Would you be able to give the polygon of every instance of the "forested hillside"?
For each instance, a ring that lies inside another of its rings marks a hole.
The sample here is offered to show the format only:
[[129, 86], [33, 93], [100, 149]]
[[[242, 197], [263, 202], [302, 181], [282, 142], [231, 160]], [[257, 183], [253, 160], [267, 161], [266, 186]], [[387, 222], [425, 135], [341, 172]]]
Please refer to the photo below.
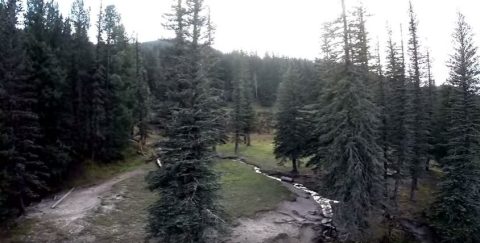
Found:
[[[232, 233], [232, 208], [227, 212], [219, 197], [224, 176], [216, 168], [231, 169], [224, 158], [244, 163], [253, 157], [257, 175], [268, 164], [266, 175], [285, 182], [302, 181], [314, 188], [332, 207], [332, 217], [324, 214], [324, 206], [315, 204], [319, 209], [309, 214], [322, 214], [321, 229], [311, 226], [317, 242], [402, 242], [413, 241], [438, 242], [480, 242], [480, 136], [479, 61], [472, 29], [464, 15], [458, 13], [456, 27], [452, 32], [453, 52], [447, 65], [451, 73], [447, 80], [435, 80], [429, 50], [419, 29], [420, 23], [412, 1], [407, 14], [409, 21], [405, 28], [387, 26], [388, 39], [383, 50], [372, 39], [367, 28], [369, 13], [362, 5], [351, 8], [341, 1], [343, 12], [322, 27], [321, 54], [315, 61], [267, 54], [261, 55], [239, 51], [223, 53], [214, 48], [215, 26], [203, 0], [175, 0], [163, 23], [175, 38], [142, 43], [123, 26], [122, 17], [114, 5], [101, 6], [99, 13], [91, 13], [83, 0], [74, 0], [69, 16], [61, 15], [57, 2], [41, 0], [0, 0], [0, 218], [3, 228], [8, 228], [33, 205], [64, 188], [72, 176], [87, 164], [102, 165], [115, 164], [124, 159], [125, 151], [135, 148], [140, 155], [159, 164], [145, 179], [153, 199], [149, 204], [145, 239], [157, 242], [217, 242]], [[243, 154], [258, 147], [256, 133], [272, 135], [274, 139], [266, 141], [267, 155]], [[409, 227], [415, 223], [428, 233], [428, 241], [412, 233]], [[275, 187], [283, 201], [288, 193]], [[231, 143], [231, 156], [221, 157]], [[149, 146], [156, 152], [146, 155], [144, 149]], [[91, 28], [96, 31], [95, 39], [88, 35]], [[291, 172], [284, 171], [283, 164], [291, 165]]]

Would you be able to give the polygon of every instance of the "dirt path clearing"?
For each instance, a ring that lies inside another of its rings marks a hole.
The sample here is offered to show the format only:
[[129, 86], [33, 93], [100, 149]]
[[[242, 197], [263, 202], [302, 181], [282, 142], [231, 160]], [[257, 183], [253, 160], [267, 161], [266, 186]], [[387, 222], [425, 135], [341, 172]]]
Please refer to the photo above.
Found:
[[[106, 193], [112, 190], [113, 186], [129, 178], [145, 174], [145, 169], [137, 169], [137, 170], [120, 175], [110, 180], [88, 188], [80, 188], [75, 190], [62, 202], [54, 209], [50, 207], [56, 202], [51, 198], [45, 199], [40, 203], [32, 207], [28, 208], [25, 218], [35, 218], [60, 220], [64, 221], [62, 223], [67, 225], [76, 220], [84, 218], [88, 212], [96, 208], [100, 205], [102, 196]], [[62, 195], [61, 193], [57, 198]]]
[[[28, 208], [26, 215], [19, 219], [19, 234], [14, 235], [9, 241], [14, 242], [117, 242], [129, 240], [143, 241], [145, 235], [144, 230], [144, 222], [146, 222], [146, 208], [155, 196], [146, 189], [144, 178], [148, 171], [153, 167], [149, 165], [121, 175], [92, 187], [75, 189], [56, 209], [50, 209], [54, 202], [53, 198], [46, 198], [38, 204]], [[56, 197], [62, 197], [63, 193]]]

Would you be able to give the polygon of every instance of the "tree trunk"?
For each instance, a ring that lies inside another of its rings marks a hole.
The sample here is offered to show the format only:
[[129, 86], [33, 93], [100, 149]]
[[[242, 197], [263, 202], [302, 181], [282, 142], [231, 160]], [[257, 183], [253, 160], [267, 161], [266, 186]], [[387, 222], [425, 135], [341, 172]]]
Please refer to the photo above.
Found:
[[251, 138], [249, 133], [247, 133], [246, 136], [247, 144], [246, 142], [247, 146], [251, 146]]
[[19, 215], [23, 215], [25, 212], [26, 211], [25, 206], [24, 200], [22, 195], [20, 195], [19, 198]]
[[394, 189], [392, 199], [395, 205], [397, 205], [397, 199], [399, 190], [400, 182], [400, 177], [399, 173], [401, 172], [397, 172], [397, 176], [396, 174]]
[[297, 159], [298, 158], [294, 157], [292, 159], [292, 173], [294, 174], [298, 174], [298, 170]]
[[239, 142], [240, 136], [238, 132], [237, 131], [235, 134], [235, 139], [234, 137], [235, 146], [234, 151], [237, 156], [238, 153]]
[[413, 177], [412, 178], [410, 192], [410, 199], [412, 202], [416, 202], [416, 191], [418, 187], [418, 178], [415, 176]]
[[383, 149], [384, 157], [384, 194], [385, 198], [388, 198], [388, 192], [389, 194], [388, 187], [388, 166], [387, 149], [385, 145]]
[[430, 158], [427, 158], [425, 165], [425, 169], [426, 171], [430, 171]]

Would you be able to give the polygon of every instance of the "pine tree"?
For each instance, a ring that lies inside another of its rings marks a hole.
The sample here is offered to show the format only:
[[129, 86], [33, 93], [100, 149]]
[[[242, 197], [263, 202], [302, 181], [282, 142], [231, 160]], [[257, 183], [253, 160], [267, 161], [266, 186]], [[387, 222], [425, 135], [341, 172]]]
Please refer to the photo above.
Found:
[[366, 28], [366, 20], [367, 14], [365, 9], [362, 5], [357, 7], [356, 7], [352, 14], [352, 20], [349, 24], [349, 30], [348, 28], [351, 44], [351, 51], [352, 61], [354, 65], [358, 65], [366, 74], [370, 69], [370, 63], [369, 65], [370, 57], [368, 41], [368, 34]]
[[91, 159], [97, 159], [107, 162], [121, 158], [123, 151], [128, 144], [131, 138], [134, 125], [133, 113], [135, 108], [135, 97], [137, 81], [135, 63], [135, 48], [133, 48], [125, 34], [125, 29], [121, 22], [121, 18], [114, 5], [109, 5], [104, 9], [101, 7], [97, 23], [97, 41], [95, 66], [92, 72], [92, 80], [86, 88], [87, 91], [93, 95], [87, 107], [88, 119], [88, 135], [90, 143], [89, 151]]
[[234, 66], [237, 67], [233, 75], [233, 90], [232, 95], [233, 109], [230, 116], [230, 122], [234, 135], [235, 153], [238, 153], [238, 147], [241, 142], [240, 138], [243, 137], [243, 143], [250, 147], [250, 135], [253, 131], [255, 119], [255, 112], [253, 106], [252, 88], [251, 83], [248, 82], [249, 72], [246, 55], [242, 53], [236, 53], [234, 59]]
[[411, 149], [411, 153], [407, 159], [409, 166], [411, 180], [410, 195], [410, 200], [415, 201], [416, 199], [416, 192], [418, 189], [418, 181], [421, 176], [424, 169], [424, 163], [427, 159], [427, 153], [429, 149], [426, 139], [428, 134], [426, 128], [426, 121], [425, 117], [424, 101], [422, 93], [422, 71], [423, 57], [420, 51], [420, 46], [418, 32], [418, 21], [410, 1], [409, 16], [410, 16], [409, 27], [409, 32], [408, 51], [410, 58], [410, 73], [409, 77], [410, 81], [408, 84], [408, 94], [410, 101], [408, 105], [407, 120], [408, 127], [407, 132], [411, 138], [409, 140], [409, 146]]
[[1, 131], [2, 139], [2, 150], [0, 154], [2, 161], [0, 168], [0, 179], [3, 203], [7, 208], [0, 217], [8, 216], [12, 213], [23, 213], [26, 205], [34, 198], [38, 198], [40, 194], [46, 190], [50, 172], [41, 156], [44, 149], [40, 144], [42, 137], [41, 128], [39, 122], [39, 116], [34, 108], [38, 103], [36, 87], [29, 75], [31, 68], [28, 64], [28, 57], [24, 51], [24, 40], [20, 32], [17, 28], [20, 3], [14, 0], [10, 0], [6, 2], [2, 1], [0, 15], [2, 23], [0, 28], [2, 41], [0, 45], [0, 69], [5, 72], [0, 72], [0, 82], [3, 90], [1, 94], [2, 124]]
[[103, 7], [101, 4], [96, 25], [97, 31], [97, 42], [95, 50], [95, 66], [92, 75], [91, 82], [86, 86], [87, 93], [91, 94], [90, 102], [88, 103], [87, 114], [88, 119], [87, 140], [89, 144], [88, 148], [89, 156], [92, 160], [96, 160], [97, 157], [102, 158], [104, 153], [103, 145], [105, 138], [105, 132], [102, 125], [105, 123], [105, 92], [106, 94], [105, 86], [106, 80], [105, 67], [103, 61], [103, 51], [105, 44], [103, 40]]
[[211, 167], [213, 154], [211, 148], [213, 146], [211, 136], [215, 134], [213, 113], [209, 111], [210, 107], [206, 101], [212, 98], [205, 89], [207, 80], [203, 75], [202, 68], [202, 54], [200, 46], [205, 25], [203, 11], [202, 0], [189, 0], [185, 3], [179, 0], [173, 7], [173, 14], [169, 15], [168, 27], [177, 34], [174, 43], [174, 55], [170, 57], [174, 62], [169, 71], [169, 84], [166, 101], [171, 109], [163, 113], [165, 120], [165, 135], [167, 139], [161, 142], [162, 150], [161, 159], [164, 166], [149, 175], [148, 180], [150, 189], [158, 192], [161, 198], [150, 207], [149, 226], [150, 238], [157, 239], [162, 242], [211, 242], [214, 233], [221, 223], [222, 211], [216, 202], [218, 186], [216, 182], [216, 176]]
[[16, 65], [20, 66], [24, 60], [20, 59], [18, 53], [22, 51], [18, 47], [20, 41], [19, 38], [19, 32], [16, 27], [18, 11], [20, 10], [19, 5], [16, 1], [0, 1], [0, 162], [0, 220], [5, 220], [15, 214], [15, 208], [14, 191], [9, 191], [14, 178], [11, 172], [14, 168], [15, 162], [10, 159], [14, 148], [13, 143], [14, 136], [11, 122], [8, 122], [8, 118], [10, 117], [9, 110], [10, 97], [8, 92], [13, 80], [19, 74], [20, 69], [15, 67]]
[[302, 70], [294, 64], [286, 71], [283, 81], [280, 86], [277, 103], [278, 109], [275, 126], [276, 131], [274, 141], [275, 146], [274, 153], [277, 158], [288, 159], [292, 161], [292, 173], [297, 174], [298, 172], [298, 163], [304, 152], [303, 150], [306, 142], [305, 136], [308, 132], [306, 121], [302, 115], [301, 110], [306, 103], [303, 91], [300, 82], [304, 81], [304, 77], [302, 77]]
[[[259, 71], [257, 75], [258, 87], [258, 100], [261, 105], [266, 107], [270, 107], [275, 103], [277, 90], [280, 82], [282, 80], [283, 68], [281, 60], [282, 59], [273, 55], [269, 55], [267, 52], [263, 58], [263, 65], [259, 66]], [[253, 80], [248, 80], [249, 90], [253, 86], [251, 82]], [[252, 93], [253, 95], [253, 90], [250, 90]]]
[[75, 140], [75, 147], [77, 151], [82, 157], [86, 157], [90, 155], [89, 148], [90, 144], [93, 140], [90, 125], [92, 117], [90, 98], [96, 96], [89, 96], [95, 93], [90, 91], [93, 80], [92, 71], [95, 67], [94, 49], [89, 40], [88, 33], [90, 25], [90, 12], [85, 7], [84, 0], [75, 0], [72, 6], [70, 16], [73, 27], [73, 31], [71, 45], [71, 53], [68, 62], [68, 69], [67, 78], [69, 82], [67, 94], [70, 97], [69, 102], [71, 117], [72, 115], [71, 127], [74, 132], [70, 139]]
[[347, 20], [344, 7], [343, 19], [344, 25], [344, 68], [334, 79], [330, 80], [322, 95], [317, 122], [317, 132], [320, 136], [317, 150], [314, 154], [310, 163], [324, 168], [325, 176], [321, 183], [327, 195], [336, 200], [340, 201], [340, 204], [334, 207], [334, 224], [342, 231], [344, 240], [364, 240], [368, 235], [369, 221], [379, 208], [383, 195], [382, 170], [383, 160], [381, 149], [378, 145], [377, 140], [379, 122], [378, 117], [378, 110], [373, 101], [373, 97], [368, 88], [368, 82], [362, 67], [353, 65], [351, 54], [351, 46], [349, 38]]
[[105, 122], [104, 127], [105, 131], [104, 154], [104, 159], [109, 160], [118, 159], [122, 157], [121, 153], [127, 145], [130, 138], [133, 125], [132, 115], [134, 100], [134, 94], [132, 86], [135, 82], [135, 64], [134, 51], [130, 46], [125, 33], [125, 29], [121, 22], [121, 17], [114, 5], [110, 5], [105, 8], [103, 19], [103, 32], [105, 35], [105, 43], [103, 60], [105, 68], [105, 84], [104, 82], [105, 92], [104, 102], [105, 110]]
[[26, 53], [28, 58], [31, 63], [31, 68], [29, 72], [29, 77], [35, 86], [35, 91], [39, 101], [34, 106], [34, 110], [39, 116], [39, 122], [41, 127], [42, 139], [41, 143], [44, 145], [43, 155], [45, 159], [49, 161], [49, 176], [58, 181], [62, 176], [70, 160], [68, 152], [62, 138], [64, 131], [68, 129], [64, 126], [63, 119], [63, 115], [65, 110], [63, 105], [65, 85], [65, 70], [60, 62], [60, 56], [63, 50], [62, 45], [61, 31], [63, 23], [63, 19], [58, 10], [58, 6], [52, 2], [47, 3], [42, 0], [29, 0], [27, 3], [27, 10], [25, 14]]
[[143, 148], [146, 144], [146, 140], [148, 136], [148, 126], [150, 106], [150, 101], [149, 99], [150, 95], [147, 83], [146, 82], [146, 72], [143, 66], [142, 60], [140, 54], [140, 46], [137, 38], [135, 45], [135, 55], [136, 83], [136, 93], [134, 114], [135, 116], [135, 121], [138, 131], [140, 149], [143, 153]]
[[220, 58], [217, 52], [213, 48], [212, 46], [214, 42], [215, 27], [211, 20], [210, 11], [209, 9], [205, 24], [206, 37], [205, 42], [202, 46], [202, 55], [204, 60], [203, 70], [203, 74], [207, 80], [206, 85], [207, 96], [210, 98], [206, 104], [215, 124], [211, 129], [213, 129], [212, 142], [213, 150], [216, 150], [216, 145], [223, 144], [228, 140], [228, 138], [226, 130], [228, 121], [227, 120], [226, 103], [223, 84], [224, 85], [221, 75]]
[[427, 51], [426, 60], [426, 67], [427, 83], [426, 90], [424, 90], [425, 103], [426, 115], [426, 124], [425, 128], [427, 131], [427, 135], [426, 140], [428, 148], [427, 151], [427, 156], [425, 167], [427, 171], [430, 169], [430, 160], [434, 158], [434, 147], [435, 141], [433, 133], [433, 130], [435, 126], [435, 115], [437, 100], [436, 87], [434, 78], [432, 72], [432, 65], [429, 51]]
[[241, 89], [242, 93], [240, 102], [241, 104], [242, 110], [240, 118], [243, 122], [243, 126], [242, 131], [244, 138], [244, 142], [247, 146], [251, 146], [251, 140], [250, 136], [253, 131], [255, 122], [255, 112], [253, 106], [253, 94], [252, 87], [251, 83], [247, 82], [246, 76], [242, 76], [240, 84], [242, 85]]
[[448, 117], [450, 108], [451, 109], [452, 105], [450, 101], [450, 97], [452, 93], [454, 88], [448, 84], [444, 84], [438, 87], [438, 94], [436, 107], [434, 115], [434, 126], [432, 134], [434, 145], [433, 149], [432, 154], [438, 163], [442, 164], [442, 163], [447, 155], [447, 146], [449, 138], [447, 131], [449, 126]]
[[375, 95], [374, 93], [375, 102], [379, 110], [379, 120], [380, 120], [378, 144], [382, 148], [382, 152], [384, 159], [384, 175], [385, 193], [387, 193], [387, 189], [388, 183], [387, 184], [388, 175], [389, 161], [388, 154], [390, 145], [388, 139], [388, 130], [390, 119], [387, 109], [388, 104], [387, 99], [390, 95], [390, 87], [386, 83], [386, 79], [384, 76], [381, 61], [380, 50], [379, 43], [377, 43], [377, 53], [375, 59], [375, 63], [373, 67], [374, 72], [369, 74], [373, 78], [371, 78], [374, 83]]
[[477, 50], [473, 42], [472, 28], [467, 24], [463, 15], [459, 13], [457, 25], [453, 37], [455, 44], [455, 52], [451, 57], [449, 64], [451, 70], [448, 82], [453, 88], [450, 98], [451, 106], [448, 112], [449, 127], [447, 131], [448, 140], [447, 149], [447, 155], [442, 163], [445, 174], [440, 186], [436, 201], [432, 208], [431, 220], [439, 235], [443, 237], [443, 242], [480, 242], [480, 195], [479, 191], [480, 179], [480, 163], [478, 159], [479, 147], [479, 114], [476, 95], [479, 89], [479, 66]]
[[246, 92], [244, 91], [245, 85], [245, 79], [247, 75], [247, 67], [245, 62], [239, 57], [243, 56], [241, 55], [235, 59], [235, 66], [239, 67], [237, 71], [234, 75], [233, 88], [232, 97], [233, 105], [233, 109], [230, 116], [230, 121], [231, 125], [234, 135], [234, 141], [235, 145], [234, 148], [235, 154], [238, 154], [239, 145], [241, 142], [240, 137], [244, 135], [244, 128], [247, 126], [244, 113], [246, 112], [245, 107], [244, 96]]
[[387, 59], [385, 75], [386, 77], [386, 86], [389, 94], [386, 98], [386, 115], [388, 118], [387, 134], [388, 140], [387, 142], [392, 149], [392, 153], [389, 160], [392, 162], [395, 173], [395, 185], [393, 191], [392, 198], [395, 204], [396, 202], [401, 180], [402, 180], [404, 173], [404, 162], [409, 152], [407, 145], [406, 127], [405, 114], [406, 110], [405, 105], [407, 101], [406, 96], [406, 86], [405, 67], [403, 59], [403, 47], [398, 47], [392, 38], [392, 33], [389, 29], [389, 37], [387, 45]]

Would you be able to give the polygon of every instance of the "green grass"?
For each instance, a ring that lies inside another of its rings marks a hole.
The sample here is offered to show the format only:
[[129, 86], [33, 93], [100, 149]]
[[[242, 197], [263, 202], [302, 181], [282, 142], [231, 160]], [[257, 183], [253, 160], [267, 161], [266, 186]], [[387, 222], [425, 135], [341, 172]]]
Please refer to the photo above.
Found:
[[[248, 162], [257, 166], [264, 170], [270, 171], [289, 172], [292, 170], [291, 163], [290, 161], [286, 161], [282, 163], [280, 160], [275, 159], [273, 152], [274, 148], [273, 139], [273, 135], [269, 134], [265, 135], [253, 134], [251, 136], [251, 146], [249, 147], [243, 144], [239, 145], [239, 151], [238, 155], [245, 158]], [[217, 152], [223, 155], [234, 155], [234, 143], [228, 143], [218, 147]], [[309, 170], [301, 165], [299, 169], [301, 173], [307, 173]]]
[[275, 209], [278, 204], [285, 200], [292, 200], [294, 197], [292, 193], [279, 182], [268, 178], [260, 174], [255, 173], [252, 167], [247, 165], [232, 161], [223, 160], [215, 163], [215, 169], [221, 176], [221, 183], [222, 187], [221, 194], [222, 197], [221, 202], [230, 218], [235, 219], [241, 217], [249, 217], [254, 216], [257, 212]]
[[92, 185], [97, 183], [111, 178], [117, 175], [134, 170], [141, 166], [145, 164], [145, 158], [142, 156], [137, 154], [135, 149], [133, 147], [128, 149], [124, 153], [124, 159], [119, 161], [112, 162], [107, 164], [90, 161], [86, 161], [81, 168], [81, 173], [68, 183], [69, 187], [88, 186]]
[[422, 214], [427, 211], [435, 199], [435, 193], [438, 189], [438, 183], [440, 182], [441, 174], [436, 168], [432, 167], [432, 170], [428, 172], [419, 179], [418, 189], [416, 193], [416, 201], [414, 202], [410, 201], [410, 180], [405, 180], [400, 188], [399, 206], [402, 213], [402, 217], [411, 219], [418, 218], [422, 218]]

